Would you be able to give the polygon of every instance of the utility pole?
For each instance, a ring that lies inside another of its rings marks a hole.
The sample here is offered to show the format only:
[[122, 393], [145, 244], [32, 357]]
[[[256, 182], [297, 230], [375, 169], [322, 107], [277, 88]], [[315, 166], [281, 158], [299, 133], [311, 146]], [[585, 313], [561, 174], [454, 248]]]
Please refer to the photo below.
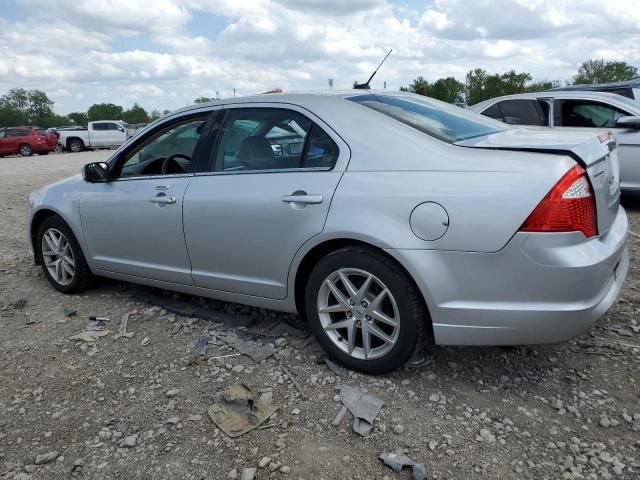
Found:
[[328, 81], [329, 86], [332, 91], [333, 88], [333, 79], [331, 78], [329, 78]]
[[236, 88], [233, 88], [233, 96], [235, 99], [236, 95]]

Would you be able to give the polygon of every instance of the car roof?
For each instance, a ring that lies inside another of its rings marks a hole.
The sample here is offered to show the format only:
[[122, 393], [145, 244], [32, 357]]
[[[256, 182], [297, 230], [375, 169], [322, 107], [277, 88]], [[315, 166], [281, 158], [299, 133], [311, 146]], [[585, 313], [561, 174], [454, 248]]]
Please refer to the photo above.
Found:
[[603, 83], [589, 84], [580, 84], [561, 87], [554, 88], [548, 91], [554, 91], [581, 90], [579, 91], [588, 90], [613, 89], [630, 88], [640, 88], [640, 77], [636, 77], [629, 80], [624, 81]]
[[[507, 100], [526, 99], [555, 98], [562, 99], [579, 99], [607, 101], [618, 104], [623, 104], [629, 107], [628, 103], [618, 94], [606, 92], [588, 91], [543, 91], [541, 92], [535, 92], [509, 95], [497, 97], [475, 104], [470, 107], [473, 111], [478, 111], [483, 108], [499, 101]], [[640, 107], [640, 102], [637, 106]]]
[[317, 103], [321, 99], [338, 102], [345, 98], [361, 95], [373, 94], [410, 97], [416, 95], [408, 92], [379, 90], [351, 89], [346, 90], [330, 90], [308, 91], [300, 91], [285, 93], [268, 93], [214, 100], [204, 103], [191, 105], [177, 110], [170, 115], [200, 110], [204, 108], [217, 106], [250, 103], [288, 103], [305, 106]]

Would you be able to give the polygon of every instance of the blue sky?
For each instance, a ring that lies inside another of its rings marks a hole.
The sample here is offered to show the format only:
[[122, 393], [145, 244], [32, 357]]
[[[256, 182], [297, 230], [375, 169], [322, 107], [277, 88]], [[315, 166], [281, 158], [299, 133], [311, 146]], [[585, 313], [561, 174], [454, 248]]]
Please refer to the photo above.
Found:
[[46, 91], [55, 101], [57, 110], [64, 113], [88, 108], [91, 104], [106, 101], [130, 107], [136, 101], [148, 109], [173, 109], [190, 103], [198, 96], [231, 96], [234, 87], [241, 96], [277, 87], [289, 90], [325, 89], [328, 77], [334, 79], [335, 88], [349, 88], [354, 80], [364, 80], [389, 48], [395, 49], [372, 86], [380, 88], [385, 80], [389, 89], [396, 89], [420, 75], [430, 80], [449, 75], [462, 80], [469, 69], [480, 67], [494, 73], [513, 69], [530, 72], [538, 80], [571, 80], [581, 62], [590, 58], [621, 59], [640, 67], [640, 12], [634, 0], [435, 0], [427, 2], [411, 0], [177, 0], [154, 0], [152, 9], [148, 0], [1, 0], [0, 19], [0, 92], [13, 87], [36, 88]]

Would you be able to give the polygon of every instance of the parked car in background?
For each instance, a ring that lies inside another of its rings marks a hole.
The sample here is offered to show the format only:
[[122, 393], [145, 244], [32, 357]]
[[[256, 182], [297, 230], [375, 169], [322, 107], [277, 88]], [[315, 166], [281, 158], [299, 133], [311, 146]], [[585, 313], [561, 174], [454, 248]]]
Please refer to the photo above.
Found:
[[237, 98], [189, 107], [162, 118], [112, 154], [106, 162], [89, 163], [81, 175], [38, 189], [27, 198], [30, 247], [50, 284], [63, 293], [76, 294], [85, 288], [93, 274], [209, 297], [302, 314], [328, 354], [351, 368], [369, 373], [385, 373], [405, 363], [419, 344], [505, 345], [564, 341], [582, 332], [606, 312], [617, 296], [628, 270], [627, 217], [619, 202], [617, 151], [612, 137], [585, 132], [565, 133], [515, 128], [460, 108], [416, 94], [358, 91], [323, 94], [284, 94]]
[[4, 155], [19, 154], [23, 156], [30, 156], [36, 153], [43, 155], [49, 154], [50, 152], [55, 150], [57, 142], [57, 136], [52, 132], [47, 129], [43, 129], [32, 127], [11, 127], [0, 129], [0, 155]]
[[79, 152], [88, 149], [117, 147], [121, 145], [131, 136], [127, 129], [128, 125], [125, 122], [113, 120], [105, 120], [89, 122], [87, 127], [82, 127], [74, 129], [67, 129], [59, 130], [60, 137], [59, 142], [63, 149], [74, 152]]
[[595, 132], [611, 130], [615, 133], [620, 164], [620, 175], [621, 189], [627, 191], [640, 191], [640, 103], [617, 94], [586, 91], [550, 91], [546, 92], [521, 94], [494, 98], [469, 107], [472, 110], [494, 119], [513, 125], [544, 127], [561, 130], [585, 129]]
[[592, 91], [612, 93], [619, 95], [638, 101], [640, 101], [640, 77], [639, 77], [626, 81], [595, 84], [587, 84], [573, 85], [564, 87], [560, 87], [550, 90], [550, 92], [563, 91], [577, 91], [581, 92], [586, 91]]

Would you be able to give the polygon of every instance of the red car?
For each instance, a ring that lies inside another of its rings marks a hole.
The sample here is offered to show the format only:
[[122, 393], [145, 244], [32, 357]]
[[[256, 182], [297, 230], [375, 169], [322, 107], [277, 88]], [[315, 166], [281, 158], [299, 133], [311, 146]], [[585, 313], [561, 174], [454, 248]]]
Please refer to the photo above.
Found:
[[19, 154], [23, 156], [30, 156], [34, 153], [43, 154], [47, 154], [56, 149], [57, 141], [57, 135], [53, 132], [46, 129], [31, 127], [11, 127], [0, 129], [0, 155], [4, 155]]

